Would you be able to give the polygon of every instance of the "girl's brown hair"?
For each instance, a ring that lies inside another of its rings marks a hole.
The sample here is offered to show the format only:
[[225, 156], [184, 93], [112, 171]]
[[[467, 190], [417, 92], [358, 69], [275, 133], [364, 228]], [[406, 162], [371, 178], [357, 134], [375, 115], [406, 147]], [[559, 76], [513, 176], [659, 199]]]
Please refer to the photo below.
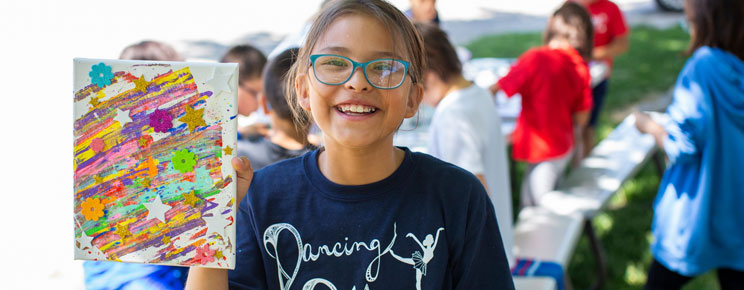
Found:
[[310, 115], [300, 107], [297, 94], [295, 89], [296, 77], [304, 73], [311, 65], [309, 57], [317, 42], [333, 22], [340, 17], [351, 14], [370, 16], [381, 22], [387, 29], [394, 40], [402, 41], [402, 57], [408, 56], [410, 64], [408, 72], [414, 85], [421, 80], [425, 64], [423, 43], [415, 28], [405, 15], [392, 5], [385, 1], [379, 0], [337, 0], [328, 2], [317, 15], [314, 20], [305, 41], [304, 45], [300, 48], [297, 60], [289, 71], [287, 76], [286, 97], [295, 118], [295, 124], [303, 129], [310, 121]]
[[744, 0], [686, 0], [686, 12], [692, 31], [690, 45], [688, 52], [692, 53], [695, 50], [703, 46], [707, 46], [721, 49], [729, 52], [744, 60]]
[[577, 50], [582, 57], [588, 61], [592, 56], [594, 37], [593, 25], [589, 14], [585, 8], [578, 3], [570, 2], [566, 2], [557, 10], [554, 13], [550, 19], [544, 35], [544, 44], [548, 44], [552, 40], [557, 38], [566, 40], [573, 48]]

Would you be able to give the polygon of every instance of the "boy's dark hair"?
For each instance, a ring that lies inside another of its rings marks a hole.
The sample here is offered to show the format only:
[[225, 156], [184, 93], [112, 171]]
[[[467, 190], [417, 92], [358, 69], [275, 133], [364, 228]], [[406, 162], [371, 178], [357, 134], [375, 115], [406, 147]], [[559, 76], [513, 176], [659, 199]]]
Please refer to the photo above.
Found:
[[232, 48], [221, 58], [220, 62], [227, 63], [227, 62], [239, 64], [239, 81], [242, 82], [251, 80], [260, 77], [265, 65], [266, 65], [267, 60], [263, 53], [256, 48], [250, 45], [239, 45]]
[[594, 37], [593, 25], [589, 13], [582, 5], [572, 2], [567, 2], [554, 12], [548, 23], [544, 37], [544, 44], [548, 44], [552, 40], [558, 38], [566, 40], [584, 59], [589, 60], [592, 56]]
[[462, 69], [462, 65], [458, 57], [455, 49], [450, 42], [446, 33], [436, 25], [425, 23], [415, 23], [415, 26], [424, 42], [424, 47], [426, 56], [427, 70], [433, 71], [440, 79], [446, 82], [461, 74]]
[[178, 54], [174, 48], [169, 45], [160, 42], [148, 40], [146, 40], [135, 44], [133, 44], [125, 48], [120, 55], [119, 59], [130, 60], [140, 60], [163, 61], [183, 61], [182, 57]]
[[286, 78], [287, 74], [297, 58], [299, 48], [292, 48], [284, 51], [280, 54], [269, 61], [265, 67], [263, 74], [263, 81], [264, 95], [272, 111], [280, 118], [292, 121], [294, 119], [290, 108], [287, 102], [285, 95], [287, 83]]
[[715, 47], [729, 52], [744, 60], [744, 1], [740, 0], [687, 0], [686, 7], [686, 13], [692, 30], [689, 51], [690, 53], [703, 46]]

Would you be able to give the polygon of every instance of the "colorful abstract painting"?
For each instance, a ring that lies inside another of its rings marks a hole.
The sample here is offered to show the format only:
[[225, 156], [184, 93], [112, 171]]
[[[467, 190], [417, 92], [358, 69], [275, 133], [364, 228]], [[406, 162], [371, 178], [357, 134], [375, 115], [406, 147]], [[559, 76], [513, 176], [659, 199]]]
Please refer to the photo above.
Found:
[[234, 268], [235, 250], [235, 174], [230, 162], [237, 140], [236, 124], [237, 64], [74, 59], [74, 183], [75, 259], [223, 268]]

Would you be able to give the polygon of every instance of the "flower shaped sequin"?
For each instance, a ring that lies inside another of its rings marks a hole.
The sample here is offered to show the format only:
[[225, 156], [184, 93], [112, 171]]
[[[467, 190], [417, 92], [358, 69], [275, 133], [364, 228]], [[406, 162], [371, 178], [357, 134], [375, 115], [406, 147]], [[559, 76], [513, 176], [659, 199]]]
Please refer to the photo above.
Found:
[[93, 140], [92, 138], [90, 145], [90, 149], [98, 153], [104, 151], [105, 147], [105, 142], [100, 138], [94, 138]]
[[171, 159], [172, 165], [173, 163], [173, 168], [177, 170], [182, 173], [192, 172], [195, 165], [196, 164], [195, 155], [186, 149], [183, 149], [179, 151], [175, 151], [173, 156]]
[[96, 221], [104, 215], [103, 208], [104, 210], [104, 206], [98, 198], [87, 198], [81, 205], [81, 212], [86, 220]]
[[154, 128], [154, 131], [164, 133], [168, 131], [169, 129], [173, 127], [172, 118], [167, 111], [158, 109], [156, 109], [149, 117], [150, 120], [149, 125]]
[[209, 248], [209, 244], [204, 244], [203, 247], [197, 247], [196, 250], [196, 254], [195, 258], [201, 265], [205, 265], [208, 262], [214, 262], [214, 258], [215, 250], [210, 250]]
[[91, 78], [91, 82], [101, 88], [111, 84], [111, 80], [114, 76], [112, 72], [112, 68], [110, 66], [106, 66], [103, 62], [92, 66], [89, 75]]

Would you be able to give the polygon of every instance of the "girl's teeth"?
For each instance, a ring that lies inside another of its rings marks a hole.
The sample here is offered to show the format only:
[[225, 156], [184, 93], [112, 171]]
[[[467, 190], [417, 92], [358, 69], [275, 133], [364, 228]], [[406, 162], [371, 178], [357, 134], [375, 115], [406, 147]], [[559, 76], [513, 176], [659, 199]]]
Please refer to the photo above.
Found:
[[342, 105], [344, 106], [339, 106], [340, 111], [344, 112], [345, 113], [370, 113], [375, 111], [376, 110], [374, 107], [370, 107], [359, 105]]

